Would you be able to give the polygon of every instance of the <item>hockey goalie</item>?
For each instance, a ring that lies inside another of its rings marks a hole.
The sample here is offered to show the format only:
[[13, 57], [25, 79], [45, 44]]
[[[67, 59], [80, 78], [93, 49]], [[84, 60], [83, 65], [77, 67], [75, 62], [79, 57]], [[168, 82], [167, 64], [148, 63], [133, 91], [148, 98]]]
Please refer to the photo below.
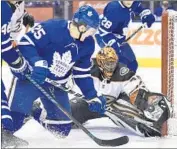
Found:
[[116, 54], [114, 49], [110, 47], [104, 47], [96, 56], [93, 60], [93, 66], [91, 72], [92, 76], [94, 79], [94, 84], [97, 91], [106, 96], [107, 100], [107, 109], [104, 115], [98, 115], [97, 113], [91, 112], [88, 107], [88, 103], [83, 100], [79, 98], [74, 98], [70, 101], [72, 109], [72, 113], [75, 118], [82, 123], [92, 119], [104, 117], [108, 117], [119, 127], [123, 127], [132, 131], [138, 135], [148, 137], [161, 136], [161, 128], [163, 123], [169, 118], [170, 114], [170, 105], [168, 100], [163, 94], [151, 92], [146, 86], [140, 76], [136, 75], [133, 71], [129, 70], [125, 65], [117, 62], [119, 58]]
[[[170, 103], [164, 95], [160, 93], [155, 93], [148, 90], [140, 76], [138, 76], [135, 72], [128, 69], [127, 66], [119, 62], [118, 61], [118, 57], [115, 51], [112, 47], [105, 47], [99, 51], [95, 58], [93, 58], [93, 65], [91, 70], [91, 74], [93, 78], [94, 85], [98, 93], [104, 95], [107, 100], [106, 107], [106, 111], [103, 115], [93, 112], [89, 109], [89, 103], [82, 99], [83, 98], [76, 97], [70, 100], [72, 115], [82, 124], [89, 120], [99, 118], [105, 117], [109, 117], [119, 128], [122, 127], [131, 131], [141, 136], [150, 137], [161, 136], [161, 129], [162, 125], [170, 116], [171, 111], [170, 107]], [[46, 112], [40, 102], [37, 101], [34, 103], [32, 115], [38, 121], [44, 117]], [[73, 90], [74, 83], [71, 81], [73, 83], [69, 83], [67, 87]], [[75, 127], [75, 125], [72, 126]]]

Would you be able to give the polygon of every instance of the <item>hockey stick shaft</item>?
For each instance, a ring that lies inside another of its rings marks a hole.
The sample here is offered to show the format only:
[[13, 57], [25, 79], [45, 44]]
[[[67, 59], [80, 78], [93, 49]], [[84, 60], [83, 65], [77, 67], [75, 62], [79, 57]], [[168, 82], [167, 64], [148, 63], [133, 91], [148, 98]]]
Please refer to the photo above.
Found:
[[9, 93], [8, 91], [7, 99], [9, 100], [12, 93], [12, 89], [14, 85], [15, 80], [15, 76], [13, 76], [12, 79], [10, 86]]
[[122, 45], [126, 43], [131, 39], [140, 31], [144, 28], [144, 24], [142, 25], [129, 36], [122, 44]]
[[126, 144], [129, 140], [127, 136], [120, 137], [115, 139], [109, 140], [102, 140], [96, 137], [91, 133], [80, 123], [68, 112], [57, 102], [56, 101], [53, 97], [40, 86], [35, 80], [31, 79], [30, 75], [26, 75], [28, 74], [25, 75], [28, 80], [39, 90], [47, 97], [47, 99], [51, 101], [56, 106], [67, 116], [81, 129], [94, 141], [99, 145], [102, 146], [117, 146], [121, 145]]

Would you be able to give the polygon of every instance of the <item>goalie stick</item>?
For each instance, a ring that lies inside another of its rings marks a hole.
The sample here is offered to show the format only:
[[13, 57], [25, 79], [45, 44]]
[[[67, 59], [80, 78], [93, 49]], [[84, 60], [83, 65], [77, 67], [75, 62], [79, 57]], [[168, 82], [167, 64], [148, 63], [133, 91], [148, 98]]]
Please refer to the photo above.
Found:
[[[25, 75], [28, 80], [39, 90], [46, 96], [48, 100], [49, 100], [54, 104], [67, 116], [81, 129], [94, 141], [99, 145], [102, 146], [118, 146], [128, 143], [129, 139], [128, 136], [124, 136], [110, 140], [103, 140], [96, 137], [90, 132], [80, 123], [68, 112], [58, 103], [56, 102], [54, 97], [45, 91], [35, 80], [31, 79], [30, 75], [26, 75], [28, 74]], [[61, 87], [62, 91], [64, 88]], [[64, 91], [66, 91], [65, 89]]]

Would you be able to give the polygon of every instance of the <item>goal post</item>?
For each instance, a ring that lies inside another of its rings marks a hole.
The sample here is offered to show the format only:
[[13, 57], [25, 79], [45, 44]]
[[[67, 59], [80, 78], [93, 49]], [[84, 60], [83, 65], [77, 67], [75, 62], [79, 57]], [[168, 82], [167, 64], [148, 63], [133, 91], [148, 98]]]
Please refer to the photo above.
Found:
[[162, 62], [161, 71], [162, 77], [161, 75], [162, 81], [162, 93], [167, 96], [171, 103], [172, 113], [169, 120], [165, 123], [164, 124], [162, 128], [162, 134], [163, 136], [168, 135], [177, 135], [177, 12], [172, 10], [171, 10], [163, 13], [162, 18], [162, 45], [161, 43], [162, 49]]

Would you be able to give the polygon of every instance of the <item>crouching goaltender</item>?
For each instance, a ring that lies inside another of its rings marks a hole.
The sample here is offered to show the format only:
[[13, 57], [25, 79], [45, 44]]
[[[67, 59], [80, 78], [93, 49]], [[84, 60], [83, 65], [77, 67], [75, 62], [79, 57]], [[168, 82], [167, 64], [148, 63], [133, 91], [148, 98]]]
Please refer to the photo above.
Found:
[[161, 129], [162, 125], [170, 116], [170, 103], [167, 99], [167, 97], [160, 93], [155, 93], [150, 91], [146, 86], [140, 76], [139, 76], [134, 72], [128, 69], [125, 65], [118, 62], [118, 57], [114, 49], [110, 47], [105, 47], [101, 49], [93, 60], [93, 66], [91, 70], [91, 74], [94, 80], [94, 84], [97, 91], [102, 93], [106, 97], [107, 101], [107, 109], [103, 116], [97, 113], [89, 111], [88, 104], [83, 99], [75, 97], [70, 102], [73, 116], [82, 123], [92, 119], [104, 117], [109, 117], [114, 123], [120, 127], [123, 127], [130, 130], [139, 135], [147, 137], [161, 136]]

